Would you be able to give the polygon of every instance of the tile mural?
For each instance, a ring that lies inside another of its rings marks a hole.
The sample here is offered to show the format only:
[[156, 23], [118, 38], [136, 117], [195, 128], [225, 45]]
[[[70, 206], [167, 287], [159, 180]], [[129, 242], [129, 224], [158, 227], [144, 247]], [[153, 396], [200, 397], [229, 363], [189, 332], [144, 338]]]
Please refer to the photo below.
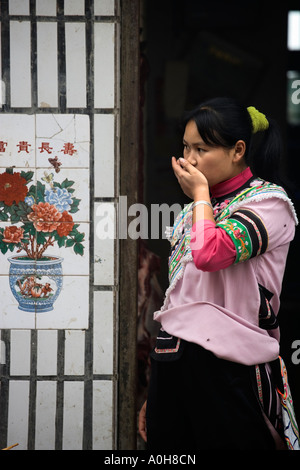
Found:
[[89, 117], [85, 115], [63, 115], [41, 114], [35, 115], [13, 114], [0, 115], [0, 292], [2, 307], [0, 314], [0, 328], [45, 328], [72, 329], [88, 327], [89, 295], [89, 231], [90, 185], [89, 156], [90, 128]]

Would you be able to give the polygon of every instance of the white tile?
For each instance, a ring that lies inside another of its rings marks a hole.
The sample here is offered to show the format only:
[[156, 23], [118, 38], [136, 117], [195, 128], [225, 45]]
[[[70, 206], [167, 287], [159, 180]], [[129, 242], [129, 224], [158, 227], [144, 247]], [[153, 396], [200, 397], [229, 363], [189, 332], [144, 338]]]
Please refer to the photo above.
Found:
[[11, 92], [11, 107], [31, 107], [31, 53], [30, 22], [26, 21], [19, 22], [17, 21], [10, 21], [10, 74], [11, 82], [10, 80]]
[[80, 330], [67, 330], [65, 333], [65, 369], [64, 371], [65, 375], [84, 375], [85, 365], [84, 361], [85, 355], [85, 332]]
[[95, 16], [114, 16], [115, 2], [114, 0], [94, 0], [94, 12]]
[[65, 27], [66, 61], [66, 103], [68, 108], [75, 108], [77, 107], [86, 108], [86, 88], [87, 90], [86, 81], [86, 38], [85, 23], [66, 23]]
[[38, 96], [38, 106], [43, 108], [48, 107], [58, 107], [58, 74], [57, 51], [57, 24], [53, 22], [37, 22], [37, 74]]
[[95, 203], [94, 226], [94, 281], [95, 285], [114, 285], [115, 280], [114, 275], [115, 239], [116, 234], [115, 225], [116, 222], [115, 217], [115, 208], [113, 203]]
[[93, 366], [94, 374], [113, 374], [114, 343], [114, 296], [113, 292], [98, 291], [94, 293], [94, 336], [93, 340], [94, 348], [94, 361]]
[[[0, 340], [0, 364], [2, 365], [6, 364], [6, 346], [4, 341], [2, 340]], [[1, 336], [1, 330], [0, 332], [0, 338]]]
[[84, 0], [65, 0], [64, 3], [64, 11], [65, 15], [84, 15], [85, 13], [84, 4]]
[[37, 375], [56, 375], [57, 371], [57, 331], [42, 331], [38, 331], [37, 348]]
[[27, 450], [28, 434], [29, 399], [29, 381], [17, 381], [11, 380], [9, 388], [9, 398], [8, 421], [8, 427], [7, 446], [17, 444], [16, 450]]
[[56, 16], [56, 0], [36, 0], [36, 15], [39, 16]]
[[114, 71], [115, 63], [114, 59], [115, 45], [115, 25], [111, 23], [95, 23], [94, 28], [94, 83], [95, 89], [94, 102], [95, 108], [113, 108], [115, 103], [114, 97], [115, 79], [115, 69]]
[[84, 382], [64, 382], [64, 405], [63, 428], [63, 450], [81, 450], [82, 448], [83, 427], [84, 391]]
[[37, 381], [36, 398], [36, 414], [35, 437], [35, 450], [55, 450], [55, 430], [56, 408], [56, 381]]
[[113, 421], [113, 385], [111, 381], [94, 381], [93, 384], [93, 450], [110, 450], [114, 448], [113, 443], [113, 430], [114, 426]]
[[29, 15], [30, 12], [29, 7], [29, 0], [9, 0], [9, 14], [12, 15]]
[[10, 356], [10, 375], [30, 375], [31, 359], [31, 334], [30, 330], [11, 330], [11, 345]]
[[95, 197], [114, 197], [115, 191], [114, 185], [115, 181], [115, 119], [114, 115], [99, 114], [95, 114], [94, 131], [94, 171]]
[[[9, 114], [4, 114], [0, 114], [0, 167], [5, 168], [13, 166], [17, 168], [32, 169], [35, 167], [35, 115]], [[1, 174], [4, 171], [0, 170]]]

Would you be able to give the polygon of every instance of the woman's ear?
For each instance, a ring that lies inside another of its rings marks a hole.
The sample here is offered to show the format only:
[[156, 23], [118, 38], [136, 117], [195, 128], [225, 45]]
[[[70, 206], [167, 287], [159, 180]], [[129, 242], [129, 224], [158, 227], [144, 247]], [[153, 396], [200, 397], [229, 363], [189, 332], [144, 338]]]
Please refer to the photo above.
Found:
[[233, 158], [236, 163], [239, 163], [244, 156], [245, 154], [246, 149], [246, 145], [244, 141], [242, 140], [240, 140], [236, 142], [234, 150], [234, 154]]

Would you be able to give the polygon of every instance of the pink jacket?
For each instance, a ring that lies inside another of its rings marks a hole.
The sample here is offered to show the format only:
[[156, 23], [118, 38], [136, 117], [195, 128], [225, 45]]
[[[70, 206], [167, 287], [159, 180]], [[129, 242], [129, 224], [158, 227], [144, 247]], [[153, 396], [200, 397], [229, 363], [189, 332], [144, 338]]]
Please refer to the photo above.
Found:
[[[189, 246], [180, 260], [173, 280], [167, 290], [165, 300], [161, 309], [154, 313], [154, 318], [170, 334], [198, 344], [224, 359], [249, 365], [272, 361], [279, 356], [279, 328], [267, 329], [259, 327], [259, 313], [261, 302], [260, 285], [271, 293], [270, 305], [277, 316], [280, 303], [279, 299], [289, 245], [294, 236], [297, 219], [291, 202], [283, 192], [269, 191], [240, 202], [230, 215], [216, 225], [208, 220], [196, 223], [190, 231]], [[215, 187], [218, 197], [239, 189], [252, 174], [249, 169], [234, 178]], [[201, 247], [196, 242], [196, 238], [201, 240]], [[246, 223], [245, 233], [241, 229]], [[251, 237], [243, 236], [251, 232]]]

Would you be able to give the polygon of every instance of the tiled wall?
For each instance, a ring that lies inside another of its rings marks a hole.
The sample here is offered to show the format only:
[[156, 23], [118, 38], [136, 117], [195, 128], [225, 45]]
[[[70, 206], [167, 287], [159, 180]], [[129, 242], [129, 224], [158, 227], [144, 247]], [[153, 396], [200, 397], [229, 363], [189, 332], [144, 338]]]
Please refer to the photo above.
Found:
[[117, 312], [117, 244], [115, 239], [99, 239], [97, 225], [103, 214], [111, 214], [111, 223], [115, 224], [115, 207], [117, 202], [119, 96], [118, 63], [120, 14], [117, 0], [10, 0], [1, 2], [1, 61], [2, 90], [0, 116], [0, 340], [0, 448], [18, 443], [17, 450], [30, 449], [115, 449], [115, 406], [116, 372], [115, 339]]

